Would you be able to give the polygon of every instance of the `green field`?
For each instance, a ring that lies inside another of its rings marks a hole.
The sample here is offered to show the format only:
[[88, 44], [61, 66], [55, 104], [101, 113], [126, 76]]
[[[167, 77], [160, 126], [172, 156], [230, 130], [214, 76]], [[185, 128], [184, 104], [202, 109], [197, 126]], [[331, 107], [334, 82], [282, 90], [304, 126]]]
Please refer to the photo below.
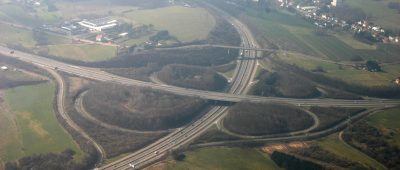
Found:
[[371, 115], [368, 119], [369, 124], [370, 124], [383, 131], [383, 132], [387, 132], [392, 131], [394, 135], [393, 141], [389, 141], [395, 144], [400, 147], [400, 122], [399, 124], [400, 118], [400, 109], [398, 108], [394, 108], [396, 109], [391, 109]]
[[63, 19], [72, 19], [77, 18], [81, 16], [104, 16], [112, 14], [117, 15], [123, 14], [122, 13], [122, 12], [134, 9], [137, 7], [127, 6], [116, 5], [111, 1], [113, 0], [95, 0], [73, 1], [60, 1], [58, 0], [56, 4], [55, 4], [59, 10], [55, 13], [62, 14]]
[[255, 149], [228, 148], [206, 148], [193, 151], [185, 152], [186, 157], [184, 161], [169, 164], [167, 169], [176, 170], [185, 170], [189, 169], [194, 170], [207, 170], [211, 169], [226, 170], [274, 170], [279, 169], [267, 154], [261, 152]]
[[318, 143], [322, 148], [340, 157], [366, 165], [373, 167], [377, 169], [386, 169], [385, 167], [375, 160], [371, 158], [365, 154], [352, 147], [349, 145], [338, 139], [337, 134], [336, 135], [332, 135], [328, 137], [319, 140]]
[[372, 0], [346, 0], [345, 3], [352, 7], [364, 9], [362, 10], [367, 14], [373, 15], [372, 16], [372, 21], [377, 24], [380, 25], [385, 28], [400, 29], [400, 14], [395, 10], [388, 8], [388, 3], [391, 2], [400, 2], [400, 0], [386, 0], [382, 1]]
[[23, 86], [6, 90], [5, 95], [5, 101], [9, 107], [9, 116], [14, 118], [9, 120], [12, 121], [11, 126], [1, 130], [2, 132], [11, 134], [7, 139], [2, 138], [2, 148], [0, 148], [1, 153], [0, 157], [2, 161], [8, 161], [35, 154], [54, 152], [60, 152], [68, 148], [70, 148], [77, 152], [77, 156], [81, 157], [82, 153], [70, 135], [61, 127], [56, 118], [53, 108], [53, 101], [55, 89], [54, 84], [48, 83], [31, 86]]
[[117, 47], [92, 44], [72, 45], [68, 44], [66, 45], [54, 45], [48, 46], [49, 52], [49, 54], [58, 57], [75, 60], [85, 61], [89, 62], [94, 61], [98, 61], [110, 59], [116, 56], [116, 48]]
[[157, 30], [168, 30], [172, 36], [174, 36], [180, 40], [185, 42], [188, 41], [199, 40], [207, 38], [208, 34], [215, 26], [216, 22], [213, 16], [204, 9], [200, 8], [189, 8], [178, 6], [172, 6], [163, 8], [140, 10], [134, 10], [131, 12], [125, 13], [123, 16], [134, 22], [137, 22], [143, 24], [153, 24]]
[[294, 15], [290, 15], [283, 11], [275, 11], [268, 13], [252, 10], [248, 10], [242, 17], [242, 21], [245, 22], [256, 36], [257, 40], [264, 45], [273, 44], [284, 50], [296, 51], [301, 53], [314, 55], [323, 58], [327, 58], [332, 60], [341, 61], [349, 60], [353, 57], [357, 55], [365, 59], [372, 59], [387, 62], [398, 61], [398, 55], [392, 53], [397, 52], [399, 46], [392, 48], [385, 48], [391, 45], [382, 44], [378, 44], [379, 49], [374, 49], [378, 47], [368, 45], [357, 41], [347, 34], [330, 32], [325, 35], [320, 35], [316, 34], [317, 27], [303, 19]]
[[400, 64], [388, 65], [382, 66], [383, 72], [370, 72], [363, 70], [359, 70], [354, 68], [350, 66], [339, 66], [336, 64], [327, 62], [323, 60], [310, 56], [293, 53], [278, 53], [280, 59], [288, 63], [293, 64], [308, 70], [312, 70], [320, 66], [326, 71], [325, 75], [343, 80], [349, 83], [361, 84], [362, 85], [371, 86], [392, 85], [394, 80], [399, 76], [398, 74], [400, 71]]
[[25, 47], [30, 48], [34, 47], [36, 43], [36, 42], [33, 38], [32, 33], [33, 32], [21, 29], [2, 24], [0, 24], [0, 42], [3, 46], [4, 45], [8, 43], [16, 44], [20, 44]]
[[57, 13], [53, 13], [47, 12], [47, 8], [38, 8], [33, 10], [31, 9], [27, 9], [23, 7], [12, 4], [7, 4], [3, 5], [0, 5], [0, 19], [3, 20], [10, 22], [13, 22], [25, 25], [32, 26], [38, 26], [44, 23], [51, 23], [57, 21], [59, 21], [60, 17]]

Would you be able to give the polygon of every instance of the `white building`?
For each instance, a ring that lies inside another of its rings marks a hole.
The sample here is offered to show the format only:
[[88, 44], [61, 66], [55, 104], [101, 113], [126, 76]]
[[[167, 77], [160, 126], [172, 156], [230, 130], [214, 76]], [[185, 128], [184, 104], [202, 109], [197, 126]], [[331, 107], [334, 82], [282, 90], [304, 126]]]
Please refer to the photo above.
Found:
[[0, 69], [4, 71], [8, 70], [8, 67], [6, 66], [2, 66]]
[[112, 20], [108, 18], [99, 18], [101, 19], [88, 20], [84, 20], [80, 22], [78, 22], [78, 24], [91, 30], [92, 31], [101, 31], [107, 29], [112, 28], [116, 26], [117, 26], [118, 22], [117, 20]]
[[332, 0], [331, 5], [335, 7], [340, 6], [342, 4], [342, 0]]

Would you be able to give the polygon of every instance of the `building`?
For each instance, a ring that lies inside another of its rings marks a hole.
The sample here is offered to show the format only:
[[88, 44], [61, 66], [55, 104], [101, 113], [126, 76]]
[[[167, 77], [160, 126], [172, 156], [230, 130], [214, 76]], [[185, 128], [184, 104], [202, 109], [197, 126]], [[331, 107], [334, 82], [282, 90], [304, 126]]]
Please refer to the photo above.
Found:
[[101, 18], [97, 19], [89, 20], [84, 20], [80, 22], [77, 23], [82, 26], [87, 28], [92, 31], [101, 31], [107, 29], [113, 28], [113, 27], [117, 26], [118, 22], [117, 20], [113, 20], [108, 18]]
[[395, 82], [397, 85], [400, 85], [400, 77], [396, 79]]
[[341, 1], [343, 0], [332, 0], [331, 5], [335, 7], [340, 6], [341, 6], [343, 2]]
[[103, 39], [103, 35], [102, 34], [98, 34], [96, 37], [96, 41], [101, 42]]
[[3, 66], [2, 65], [1, 70], [5, 71], [9, 69], [8, 68], [7, 66]]

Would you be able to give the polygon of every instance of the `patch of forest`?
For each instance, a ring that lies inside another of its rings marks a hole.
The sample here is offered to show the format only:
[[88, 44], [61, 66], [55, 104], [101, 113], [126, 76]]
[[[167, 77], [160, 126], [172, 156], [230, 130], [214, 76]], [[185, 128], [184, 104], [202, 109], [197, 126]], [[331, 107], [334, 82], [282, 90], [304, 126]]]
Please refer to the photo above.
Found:
[[129, 129], [150, 131], [157, 130], [162, 130], [179, 127], [191, 121], [203, 111], [207, 105], [207, 101], [201, 99], [174, 95], [149, 89], [121, 86], [122, 85], [100, 84], [95, 84], [90, 87], [88, 92], [85, 96], [83, 101], [85, 109], [95, 117], [104, 122]]
[[316, 114], [320, 122], [320, 125], [312, 131], [319, 131], [327, 129], [334, 126], [335, 125], [361, 112], [365, 111], [365, 109], [361, 108], [348, 108], [328, 107], [319, 107], [315, 106], [310, 108], [310, 111]]
[[224, 120], [224, 127], [231, 131], [239, 134], [248, 135], [263, 135], [272, 134], [283, 133], [301, 130], [305, 129], [313, 125], [314, 121], [305, 111], [300, 109], [293, 106], [271, 103], [249, 103], [244, 102], [238, 103], [230, 108], [228, 116]]
[[381, 163], [390, 169], [400, 169], [400, 148], [396, 145], [388, 141], [394, 138], [394, 132], [384, 132], [370, 125], [367, 121], [364, 120], [357, 123], [346, 130], [343, 134], [343, 139], [348, 143]]
[[215, 91], [222, 90], [227, 84], [227, 80], [216, 72], [210, 69], [204, 67], [200, 67], [180, 65], [167, 65], [162, 70], [157, 73], [157, 77], [163, 82], [173, 85], [183, 87], [196, 89], [203, 90], [208, 90]]

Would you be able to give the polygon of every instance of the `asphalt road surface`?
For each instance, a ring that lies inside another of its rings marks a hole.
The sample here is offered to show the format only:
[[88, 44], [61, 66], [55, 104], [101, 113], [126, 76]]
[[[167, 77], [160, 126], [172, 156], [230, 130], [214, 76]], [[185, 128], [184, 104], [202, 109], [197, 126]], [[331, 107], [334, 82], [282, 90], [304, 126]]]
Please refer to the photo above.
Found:
[[[257, 58], [257, 51], [247, 50], [243, 53], [248, 60], [240, 60], [237, 67], [232, 85], [229, 93], [214, 92], [190, 89], [161, 84], [138, 81], [110, 74], [95, 68], [82, 67], [69, 64], [36, 55], [30, 54], [0, 46], [0, 53], [14, 58], [46, 68], [53, 69], [90, 79], [127, 85], [151, 88], [168, 92], [175, 94], [196, 97], [213, 100], [220, 101], [237, 102], [241, 101], [262, 102], [275, 102], [288, 103], [300, 106], [329, 106], [352, 107], [390, 107], [400, 104], [400, 100], [369, 99], [371, 100], [346, 100], [324, 99], [297, 99], [253, 96], [245, 95], [244, 94], [254, 76], [257, 61], [250, 58]], [[141, 168], [161, 158], [167, 153], [188, 143], [201, 134], [227, 113], [228, 107], [220, 106], [213, 108], [201, 118], [184, 127], [178, 129], [150, 145], [138, 151], [112, 163], [100, 168], [101, 169], [128, 169], [132, 168], [130, 164], [135, 166]], [[242, 38], [243, 47], [246, 49], [260, 49], [247, 27], [236, 19], [213, 7], [209, 7], [218, 12], [236, 28]], [[16, 52], [10, 55], [11, 50]]]

